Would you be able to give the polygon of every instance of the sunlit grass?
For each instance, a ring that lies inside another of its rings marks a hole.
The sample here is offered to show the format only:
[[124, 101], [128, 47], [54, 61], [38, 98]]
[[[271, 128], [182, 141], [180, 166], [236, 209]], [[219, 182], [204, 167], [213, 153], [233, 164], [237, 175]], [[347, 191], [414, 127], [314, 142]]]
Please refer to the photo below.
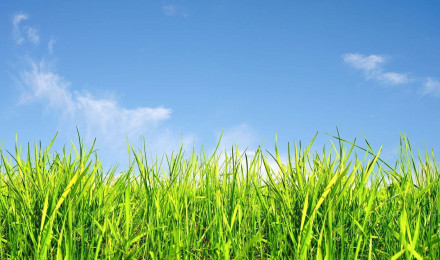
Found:
[[[212, 154], [179, 151], [155, 160], [146, 160], [146, 150], [129, 147], [132, 161], [128, 169], [118, 175], [115, 168], [104, 172], [93, 148], [87, 149], [81, 144], [56, 153], [40, 145], [28, 146], [24, 154], [17, 145], [14, 152], [1, 151], [0, 176], [0, 259], [65, 258], [73, 259], [106, 258], [162, 259], [183, 258], [232, 258], [237, 259], [286, 258], [295, 259], [318, 258], [337, 259], [440, 258], [439, 175], [439, 164], [431, 153], [413, 155], [407, 138], [402, 135], [399, 158], [391, 166], [380, 159], [380, 151], [373, 151], [368, 144], [363, 149], [336, 137], [336, 145], [319, 153], [312, 153], [310, 147], [289, 146], [288, 161], [282, 162], [276, 147], [273, 153], [259, 149], [250, 157], [234, 148], [226, 154], [216, 151]], [[271, 167], [270, 160], [276, 160], [276, 167]]]

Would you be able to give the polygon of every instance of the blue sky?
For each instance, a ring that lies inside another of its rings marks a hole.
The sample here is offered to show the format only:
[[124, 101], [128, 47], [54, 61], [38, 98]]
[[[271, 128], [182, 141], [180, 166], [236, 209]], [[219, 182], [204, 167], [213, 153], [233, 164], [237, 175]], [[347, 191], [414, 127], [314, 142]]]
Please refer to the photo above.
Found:
[[317, 148], [329, 143], [330, 137], [324, 133], [336, 134], [336, 125], [346, 139], [361, 138], [363, 132], [376, 149], [383, 145], [385, 158], [392, 161], [395, 157], [400, 133], [406, 132], [415, 147], [440, 149], [440, 139], [437, 133], [440, 125], [440, 3], [433, 1], [148, 1], [96, 1], [92, 2], [2, 1], [0, 5], [0, 139], [4, 141], [3, 148], [11, 149], [16, 133], [23, 143], [41, 140], [46, 144], [58, 130], [57, 148], [75, 138], [76, 125], [88, 144], [96, 136], [102, 158], [108, 161], [125, 161], [125, 136], [136, 146], [140, 135], [145, 136], [151, 154], [176, 149], [182, 139], [185, 149], [203, 146], [209, 150], [214, 147], [220, 132], [224, 129], [224, 144], [228, 147], [233, 143], [253, 149], [263, 141], [271, 149], [277, 133], [281, 150], [285, 155], [287, 143], [298, 139], [307, 144], [318, 131]]

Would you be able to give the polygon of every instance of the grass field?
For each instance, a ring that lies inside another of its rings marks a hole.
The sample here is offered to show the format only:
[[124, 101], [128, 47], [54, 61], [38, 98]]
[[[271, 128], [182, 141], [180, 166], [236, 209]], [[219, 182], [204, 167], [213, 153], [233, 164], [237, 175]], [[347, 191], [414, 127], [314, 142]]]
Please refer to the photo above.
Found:
[[[120, 174], [114, 169], [104, 172], [93, 148], [84, 148], [80, 140], [78, 145], [55, 152], [39, 144], [24, 147], [27, 152], [2, 150], [0, 168], [0, 259], [26, 259], [30, 258], [105, 259], [168, 259], [185, 258], [264, 259], [268, 258], [315, 259], [440, 259], [440, 202], [439, 163], [435, 161], [434, 152], [414, 153], [406, 137], [402, 135], [399, 154], [395, 162], [388, 164], [380, 159], [380, 151], [373, 151], [365, 141], [361, 148], [337, 137], [333, 138], [334, 144], [319, 152], [311, 152], [310, 146], [289, 145], [288, 162], [281, 162], [277, 147], [272, 151], [258, 150], [250, 157], [234, 148], [226, 152], [216, 150], [213, 154], [180, 151], [147, 161], [145, 149], [129, 148], [131, 161], [130, 168]], [[269, 163], [274, 158], [277, 163]]]

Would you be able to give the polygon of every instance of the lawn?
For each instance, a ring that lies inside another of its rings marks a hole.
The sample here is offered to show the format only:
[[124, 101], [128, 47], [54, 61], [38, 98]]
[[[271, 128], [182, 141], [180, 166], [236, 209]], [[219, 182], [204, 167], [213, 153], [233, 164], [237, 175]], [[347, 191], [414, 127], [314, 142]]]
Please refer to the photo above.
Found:
[[435, 161], [433, 152], [420, 153], [412, 150], [407, 137], [401, 136], [399, 155], [393, 163], [381, 160], [381, 150], [373, 151], [366, 141], [359, 144], [337, 137], [331, 137], [332, 145], [317, 152], [312, 150], [310, 145], [303, 147], [296, 143], [288, 145], [288, 161], [281, 161], [277, 147], [272, 152], [258, 148], [251, 156], [235, 147], [228, 151], [218, 150], [210, 153], [181, 150], [152, 159], [147, 159], [145, 147], [139, 148], [129, 146], [131, 165], [122, 172], [114, 167], [104, 171], [93, 143], [87, 149], [81, 138], [76, 144], [59, 151], [51, 151], [52, 142], [46, 147], [38, 143], [21, 148], [17, 145], [15, 151], [1, 150], [0, 175], [0, 259], [25, 259], [29, 258], [108, 259], [173, 259], [177, 258], [192, 259], [244, 259], [282, 258], [299, 259], [403, 259], [440, 259], [440, 202], [439, 163]]

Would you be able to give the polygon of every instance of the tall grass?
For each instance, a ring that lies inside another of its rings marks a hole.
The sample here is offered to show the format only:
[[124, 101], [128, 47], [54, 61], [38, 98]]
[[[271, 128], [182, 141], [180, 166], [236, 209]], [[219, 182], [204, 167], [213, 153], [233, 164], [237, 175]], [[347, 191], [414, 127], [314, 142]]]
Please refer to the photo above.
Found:
[[[87, 259], [123, 258], [146, 259], [198, 258], [250, 259], [273, 258], [381, 259], [422, 258], [440, 259], [439, 166], [432, 153], [414, 155], [407, 138], [402, 135], [399, 156], [393, 167], [380, 160], [380, 151], [374, 152], [368, 144], [365, 150], [336, 137], [337, 143], [319, 153], [311, 153], [310, 145], [304, 148], [296, 144], [289, 148], [288, 162], [281, 162], [277, 147], [272, 154], [259, 148], [252, 157], [233, 148], [228, 154], [217, 151], [212, 154], [179, 151], [159, 159], [147, 160], [145, 148], [137, 149], [130, 147], [132, 162], [127, 170], [117, 175], [115, 167], [105, 173], [93, 147], [87, 150], [82, 144], [57, 152], [50, 151], [51, 144], [45, 149], [41, 144], [29, 145], [25, 154], [18, 145], [14, 152], [1, 151], [0, 176], [0, 259], [52, 258]], [[273, 156], [276, 165], [268, 163]]]

